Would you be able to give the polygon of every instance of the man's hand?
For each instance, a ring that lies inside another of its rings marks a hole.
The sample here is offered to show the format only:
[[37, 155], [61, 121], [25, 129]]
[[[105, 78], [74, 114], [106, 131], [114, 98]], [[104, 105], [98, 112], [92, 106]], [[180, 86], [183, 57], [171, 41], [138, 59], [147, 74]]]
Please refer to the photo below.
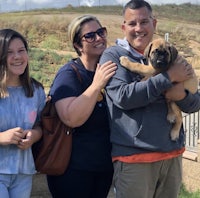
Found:
[[166, 99], [170, 100], [171, 101], [178, 101], [184, 99], [186, 96], [185, 87], [184, 89], [184, 84], [182, 83], [178, 83], [174, 85], [173, 86], [173, 87], [169, 89], [165, 92], [165, 95]]
[[182, 82], [187, 80], [193, 77], [194, 75], [194, 71], [192, 67], [182, 56], [178, 56], [176, 60], [173, 64], [169, 69], [167, 72], [172, 83], [176, 82], [174, 83], [178, 82]]

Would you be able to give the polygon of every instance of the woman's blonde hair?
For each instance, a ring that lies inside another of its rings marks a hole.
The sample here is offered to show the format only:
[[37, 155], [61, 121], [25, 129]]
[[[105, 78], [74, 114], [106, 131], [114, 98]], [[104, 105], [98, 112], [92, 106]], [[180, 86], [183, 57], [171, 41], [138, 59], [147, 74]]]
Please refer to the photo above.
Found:
[[68, 37], [77, 53], [80, 57], [81, 53], [78, 48], [73, 44], [75, 44], [81, 47], [82, 47], [81, 40], [81, 38], [82, 34], [81, 36], [82, 26], [86, 23], [92, 21], [96, 21], [100, 26], [101, 28], [102, 26], [100, 22], [95, 16], [89, 15], [83, 15], [78, 17], [77, 17], [72, 20], [68, 27]]

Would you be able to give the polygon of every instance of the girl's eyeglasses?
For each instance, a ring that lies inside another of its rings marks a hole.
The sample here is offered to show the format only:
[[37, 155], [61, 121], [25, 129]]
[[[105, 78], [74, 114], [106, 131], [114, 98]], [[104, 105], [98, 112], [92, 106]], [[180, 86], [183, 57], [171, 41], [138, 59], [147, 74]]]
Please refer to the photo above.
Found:
[[102, 38], [106, 38], [107, 34], [107, 30], [106, 27], [102, 27], [100, 28], [95, 32], [90, 32], [82, 36], [81, 39], [84, 38], [86, 42], [87, 41], [89, 43], [91, 43], [95, 41], [97, 37], [96, 35], [97, 35]]

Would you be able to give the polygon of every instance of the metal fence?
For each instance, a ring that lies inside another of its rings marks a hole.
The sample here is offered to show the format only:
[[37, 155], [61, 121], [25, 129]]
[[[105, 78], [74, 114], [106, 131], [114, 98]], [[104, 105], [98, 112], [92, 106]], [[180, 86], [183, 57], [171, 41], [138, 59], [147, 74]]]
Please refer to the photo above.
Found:
[[198, 111], [198, 112], [190, 114], [184, 114], [183, 117], [183, 123], [185, 131], [186, 146], [187, 150], [196, 152], [197, 147], [197, 142], [200, 137], [200, 111]]
[[[197, 112], [189, 114], [183, 113], [183, 124], [185, 131], [185, 133], [186, 149], [189, 151], [197, 152], [198, 141], [200, 138], [200, 111]], [[200, 95], [200, 82], [199, 84], [198, 91]]]

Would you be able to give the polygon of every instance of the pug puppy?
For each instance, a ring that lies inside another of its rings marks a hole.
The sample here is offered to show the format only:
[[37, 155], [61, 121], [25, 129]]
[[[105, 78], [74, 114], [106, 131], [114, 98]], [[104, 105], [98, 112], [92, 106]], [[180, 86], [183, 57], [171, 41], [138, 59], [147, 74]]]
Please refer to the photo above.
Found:
[[[148, 63], [148, 66], [140, 63], [135, 62], [131, 62], [128, 58], [129, 57], [122, 56], [120, 57], [120, 61], [121, 65], [133, 72], [138, 73], [144, 76], [144, 80], [148, 78], [161, 72], [167, 71], [173, 64], [179, 55], [177, 49], [171, 44], [163, 39], [159, 38], [154, 40], [149, 44], [145, 50], [144, 55], [147, 59]], [[177, 106], [175, 102], [171, 101], [167, 101], [168, 107], [168, 112], [167, 119], [170, 123], [174, 123], [170, 134], [172, 140], [174, 141], [179, 137], [179, 133], [182, 123], [182, 113], [178, 106]], [[184, 81], [184, 85], [185, 89], [189, 91], [193, 94], [197, 91], [198, 87], [198, 79], [196, 75], [194, 75], [194, 77], [186, 81]]]

